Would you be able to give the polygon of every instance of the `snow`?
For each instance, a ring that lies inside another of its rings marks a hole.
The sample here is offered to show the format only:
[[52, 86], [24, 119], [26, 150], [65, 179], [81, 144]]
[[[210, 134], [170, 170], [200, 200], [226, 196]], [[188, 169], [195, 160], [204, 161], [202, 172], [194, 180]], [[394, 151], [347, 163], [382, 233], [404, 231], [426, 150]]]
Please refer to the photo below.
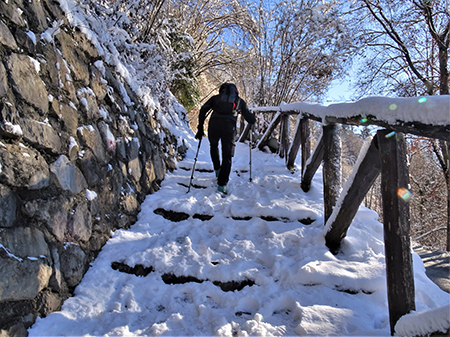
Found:
[[86, 189], [86, 193], [85, 193], [87, 200], [91, 201], [95, 199], [98, 196], [96, 192], [94, 191], [92, 191], [88, 189]]
[[286, 111], [296, 111], [304, 113], [310, 113], [323, 119], [327, 116], [333, 116], [339, 118], [348, 118], [358, 116], [364, 117], [373, 116], [378, 120], [393, 124], [395, 124], [399, 121], [408, 122], [420, 122], [424, 124], [445, 126], [450, 124], [450, 95], [442, 95], [438, 96], [431, 96], [400, 98], [378, 97], [367, 97], [355, 102], [341, 103], [336, 103], [328, 105], [317, 104], [313, 104], [302, 102], [287, 104], [283, 104], [279, 107], [272, 107], [258, 108], [257, 111], [271, 111], [275, 110]]
[[407, 336], [426, 335], [430, 333], [430, 331], [439, 331], [445, 334], [450, 325], [450, 304], [442, 307], [425, 312], [418, 313], [414, 312], [404, 316], [396, 323], [396, 332], [402, 336]]
[[[385, 269], [383, 227], [374, 211], [361, 206], [342, 245], [342, 251], [337, 255], [331, 254], [325, 245], [321, 169], [316, 173], [309, 193], [303, 192], [300, 187], [300, 171], [290, 172], [278, 155], [252, 150], [252, 182], [249, 181], [249, 149], [247, 144], [237, 143], [227, 196], [223, 198], [216, 191], [207, 138], [202, 141], [191, 190], [187, 192], [197, 145], [191, 132], [177, 127], [189, 147], [186, 159], [177, 163], [178, 169], [166, 175], [159, 191], [146, 197], [136, 222], [129, 230], [117, 230], [104, 247], [76, 289], [73, 297], [66, 300], [61, 310], [38, 320], [29, 330], [29, 336], [89, 336], [112, 335], [193, 336], [306, 335], [385, 336], [390, 334]], [[398, 328], [402, 335], [449, 326], [444, 310], [450, 303], [450, 294], [444, 292], [427, 277], [420, 257], [413, 252], [416, 299], [416, 312], [401, 319]], [[132, 267], [153, 268], [146, 276], [138, 276], [111, 268], [114, 262]], [[173, 222], [154, 212], [158, 208], [189, 214], [186, 220]], [[250, 281], [255, 283], [234, 291], [223, 291], [215, 282]], [[200, 281], [180, 284], [164, 283], [166, 275], [193, 277]], [[315, 220], [311, 225], [305, 225], [298, 221], [307, 218]], [[193, 215], [210, 215], [212, 219], [204, 221]]]

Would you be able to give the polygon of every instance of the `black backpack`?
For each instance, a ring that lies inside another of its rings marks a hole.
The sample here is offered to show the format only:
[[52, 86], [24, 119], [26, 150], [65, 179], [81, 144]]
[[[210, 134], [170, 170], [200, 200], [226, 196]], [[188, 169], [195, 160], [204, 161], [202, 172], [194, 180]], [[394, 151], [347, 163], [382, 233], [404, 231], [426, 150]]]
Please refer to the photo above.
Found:
[[225, 83], [221, 85], [219, 90], [220, 108], [215, 111], [224, 114], [232, 114], [234, 115], [239, 108], [239, 104], [240, 100], [238, 91], [236, 86], [232, 83]]

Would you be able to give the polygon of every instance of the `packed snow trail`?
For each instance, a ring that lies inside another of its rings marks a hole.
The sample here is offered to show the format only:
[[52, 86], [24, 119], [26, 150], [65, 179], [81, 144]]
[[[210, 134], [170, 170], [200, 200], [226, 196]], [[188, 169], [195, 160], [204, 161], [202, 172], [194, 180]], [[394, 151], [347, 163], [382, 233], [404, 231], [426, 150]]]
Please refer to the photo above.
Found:
[[[249, 146], [238, 142], [228, 189], [228, 196], [224, 198], [216, 191], [215, 180], [209, 156], [209, 144], [206, 137], [202, 143], [191, 190], [186, 194], [197, 145], [191, 137], [191, 148], [186, 159], [178, 163], [178, 169], [166, 176], [159, 191], [146, 197], [136, 223], [128, 230], [117, 230], [107, 243], [75, 291], [75, 296], [67, 300], [60, 311], [38, 320], [29, 331], [30, 336], [61, 336], [142, 335], [163, 336], [332, 335], [390, 335], [384, 260], [383, 229], [375, 212], [361, 206], [338, 255], [331, 254], [325, 246], [321, 171], [316, 174], [310, 192], [304, 193], [300, 188], [300, 171], [292, 173], [285, 168], [284, 160], [273, 154], [254, 150], [252, 154], [252, 182], [249, 181]], [[450, 303], [450, 297], [426, 277], [422, 260], [414, 253], [414, 265], [417, 311], [437, 309]], [[184, 215], [184, 220], [172, 221], [164, 217], [169, 211]], [[237, 290], [225, 291], [220, 284], [242, 285]]]

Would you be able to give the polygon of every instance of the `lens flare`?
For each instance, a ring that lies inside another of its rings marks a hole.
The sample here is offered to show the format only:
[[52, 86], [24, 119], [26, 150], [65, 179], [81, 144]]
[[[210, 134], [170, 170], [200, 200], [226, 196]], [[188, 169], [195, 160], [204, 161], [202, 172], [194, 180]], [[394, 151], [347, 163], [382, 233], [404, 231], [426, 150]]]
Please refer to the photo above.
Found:
[[395, 135], [396, 133], [396, 131], [393, 131], [389, 133], [384, 137], [389, 138]]
[[395, 104], [391, 104], [389, 107], [390, 110], [396, 110], [397, 109], [397, 105]]
[[361, 123], [365, 123], [369, 120], [367, 118], [363, 118], [360, 120]]
[[399, 190], [398, 188], [398, 193], [397, 193], [399, 197], [406, 201], [408, 201], [411, 197], [412, 194], [411, 193], [408, 189], [404, 188], [400, 188]]
[[422, 97], [417, 101], [420, 103], [424, 103], [428, 100], [427, 99], [426, 97]]

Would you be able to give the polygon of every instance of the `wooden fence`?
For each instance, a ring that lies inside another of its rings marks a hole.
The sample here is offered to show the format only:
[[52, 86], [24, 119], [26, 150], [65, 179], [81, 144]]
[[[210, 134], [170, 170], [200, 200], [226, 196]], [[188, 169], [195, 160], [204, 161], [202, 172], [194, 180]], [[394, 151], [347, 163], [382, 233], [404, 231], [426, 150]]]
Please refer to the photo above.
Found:
[[[434, 96], [420, 99], [410, 98], [399, 99], [379, 98], [367, 99], [352, 103], [331, 105], [327, 107], [302, 103], [269, 108], [253, 108], [253, 113], [271, 113], [275, 116], [256, 145], [260, 149], [264, 148], [275, 129], [279, 126], [279, 152], [286, 160], [287, 167], [292, 169], [299, 150], [301, 148], [302, 178], [300, 186], [306, 193], [310, 188], [312, 179], [321, 163], [323, 164], [324, 216], [327, 232], [325, 236], [326, 245], [333, 254], [337, 254], [351, 224], [363, 199], [380, 173], [384, 222], [384, 237], [389, 310], [391, 333], [394, 334], [395, 325], [399, 318], [415, 309], [415, 299], [410, 236], [410, 223], [409, 202], [398, 196], [409, 189], [409, 175], [406, 157], [406, 148], [404, 133], [450, 141], [450, 96]], [[370, 144], [363, 149], [352, 174], [353, 179], [349, 179], [340, 194], [340, 167], [339, 134], [336, 129], [338, 124], [357, 125], [372, 125], [380, 127]], [[311, 155], [309, 119], [322, 123], [322, 135]], [[290, 115], [297, 115], [297, 123], [292, 141], [290, 138], [288, 123]], [[250, 131], [248, 124], [241, 133], [239, 141], [245, 141]]]

